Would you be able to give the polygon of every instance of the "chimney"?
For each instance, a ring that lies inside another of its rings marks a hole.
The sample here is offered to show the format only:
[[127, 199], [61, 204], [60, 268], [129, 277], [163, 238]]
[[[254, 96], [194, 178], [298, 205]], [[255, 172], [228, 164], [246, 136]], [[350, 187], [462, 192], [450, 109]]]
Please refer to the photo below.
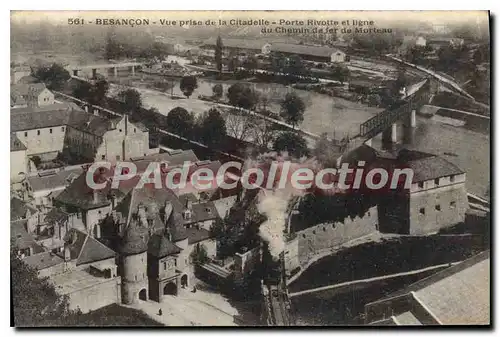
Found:
[[164, 212], [164, 219], [165, 223], [167, 222], [170, 217], [172, 213], [173, 209], [172, 205], [170, 201], [166, 201], [165, 203]]
[[138, 211], [137, 214], [139, 218], [140, 222], [141, 225], [147, 228], [148, 227], [148, 223], [147, 218], [145, 206], [142, 204], [141, 203], [138, 207]]
[[99, 194], [98, 190], [94, 189], [93, 190], [93, 203], [95, 204], [99, 203]]
[[171, 232], [169, 227], [166, 227], [165, 231], [164, 233], [166, 238], [170, 241], [172, 241], [172, 237]]

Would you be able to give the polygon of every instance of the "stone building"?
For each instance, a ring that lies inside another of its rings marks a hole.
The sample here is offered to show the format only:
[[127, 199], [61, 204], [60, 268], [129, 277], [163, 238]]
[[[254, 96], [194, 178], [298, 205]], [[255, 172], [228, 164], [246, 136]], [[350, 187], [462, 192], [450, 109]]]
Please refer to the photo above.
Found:
[[378, 204], [380, 221], [379, 231], [389, 233], [419, 235], [435, 233], [444, 228], [463, 222], [468, 208], [467, 192], [465, 187], [466, 177], [465, 172], [445, 159], [431, 154], [415, 151], [401, 150], [395, 160], [402, 163], [413, 171], [413, 178], [410, 190], [390, 192], [382, 194]]
[[17, 184], [21, 182], [24, 178], [28, 171], [28, 167], [29, 163], [27, 155], [27, 148], [19, 139], [15, 134], [11, 133], [10, 138], [10, 177], [12, 183]]
[[55, 103], [54, 95], [51, 91], [47, 89], [44, 83], [34, 83], [30, 84], [21, 84], [11, 85], [10, 102], [11, 108], [37, 107], [51, 105]]
[[149, 143], [149, 131], [139, 123], [131, 123], [127, 116], [112, 119], [108, 119], [86, 113], [73, 103], [63, 103], [37, 107], [11, 110], [11, 130], [27, 149], [27, 157], [36, 155], [48, 160], [54, 159], [58, 154], [64, 152], [75, 158], [89, 162], [104, 160], [112, 161], [121, 160], [127, 160], [134, 157], [140, 157], [150, 154]]
[[[172, 191], [161, 189], [150, 189], [145, 187], [141, 189], [134, 189], [124, 198], [102, 224], [103, 239], [112, 244], [121, 236], [118, 250], [121, 255], [124, 274], [123, 297], [125, 303], [132, 303], [138, 299], [148, 298], [160, 302], [163, 295], [176, 295], [180, 287], [189, 285], [189, 279], [193, 276], [193, 271], [191, 258], [193, 251], [204, 249], [209, 257], [214, 257], [216, 253], [216, 241], [212, 238], [208, 226], [219, 216], [212, 201], [194, 203], [188, 199], [184, 205]], [[147, 280], [142, 279], [142, 273], [147, 271]]]
[[29, 66], [25, 65], [17, 65], [10, 68], [10, 75], [11, 77], [10, 82], [11, 84], [15, 84], [19, 83], [22, 78], [26, 77], [31, 75], [31, 69]]

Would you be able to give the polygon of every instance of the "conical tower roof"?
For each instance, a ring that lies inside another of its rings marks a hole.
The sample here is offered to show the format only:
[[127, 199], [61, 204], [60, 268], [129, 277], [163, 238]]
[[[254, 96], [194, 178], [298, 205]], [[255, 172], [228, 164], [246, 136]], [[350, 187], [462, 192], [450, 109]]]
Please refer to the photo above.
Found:
[[147, 228], [139, 223], [135, 221], [131, 221], [129, 225], [125, 231], [120, 248], [120, 253], [126, 255], [130, 255], [142, 253], [147, 251], [148, 247], [149, 233]]

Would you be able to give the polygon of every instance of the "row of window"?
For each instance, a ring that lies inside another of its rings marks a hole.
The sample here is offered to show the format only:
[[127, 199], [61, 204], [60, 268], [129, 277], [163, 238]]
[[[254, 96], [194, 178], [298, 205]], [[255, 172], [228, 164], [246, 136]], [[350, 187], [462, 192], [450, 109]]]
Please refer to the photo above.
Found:
[[[28, 137], [28, 131], [25, 131], [24, 133], [24, 137]], [[49, 131], [50, 134], [54, 133], [53, 132], [53, 128], [50, 128]], [[40, 135], [41, 134], [41, 130], [37, 130], [37, 135]], [[65, 127], [63, 127], [65, 126], [61, 127], [61, 131], [63, 132], [65, 131]]]
[[[426, 208], [424, 207], [422, 208], [420, 208], [419, 213], [421, 215], [425, 215], [426, 213]], [[456, 201], [451, 201], [450, 204], [450, 208], [453, 209], [456, 207]], [[441, 206], [442, 205], [438, 204], [434, 206], [436, 211], [442, 211]]]
[[[435, 180], [434, 178], [434, 182], [435, 186], [439, 186], [440, 178], [436, 178]], [[418, 182], [418, 187], [420, 188], [424, 188], [424, 181], [420, 181], [422, 182]], [[450, 176], [450, 182], [453, 183], [455, 179], [455, 176]]]

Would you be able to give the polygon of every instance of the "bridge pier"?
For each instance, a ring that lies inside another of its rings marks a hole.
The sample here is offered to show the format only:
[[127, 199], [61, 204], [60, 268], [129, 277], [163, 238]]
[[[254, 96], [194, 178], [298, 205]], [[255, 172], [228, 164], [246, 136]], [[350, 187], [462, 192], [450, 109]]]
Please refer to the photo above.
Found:
[[404, 122], [403, 129], [403, 142], [406, 144], [412, 144], [414, 140], [415, 131], [416, 127], [416, 110], [411, 110], [410, 116], [409, 116], [408, 120]]
[[391, 126], [382, 132], [382, 148], [385, 150], [392, 150], [395, 143], [397, 143], [397, 123], [393, 123]]
[[131, 66], [131, 72], [132, 76], [135, 76], [135, 66]]
[[117, 77], [118, 73], [118, 68], [117, 67], [113, 67], [113, 72], [115, 77]]

